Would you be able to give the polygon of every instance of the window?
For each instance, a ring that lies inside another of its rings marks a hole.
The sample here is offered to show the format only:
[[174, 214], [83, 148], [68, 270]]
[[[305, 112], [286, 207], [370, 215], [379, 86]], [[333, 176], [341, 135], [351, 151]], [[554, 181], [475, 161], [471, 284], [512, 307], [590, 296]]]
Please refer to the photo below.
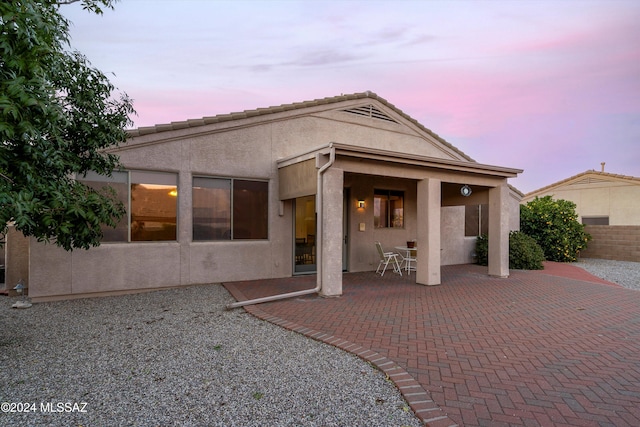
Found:
[[231, 237], [231, 180], [227, 179], [193, 178], [193, 240], [229, 240]]
[[587, 225], [609, 225], [609, 217], [607, 216], [594, 217], [596, 216], [592, 217], [582, 217], [582, 224]]
[[400, 191], [384, 190], [374, 190], [374, 228], [400, 228], [404, 227], [404, 193]]
[[482, 205], [469, 205], [465, 206], [465, 236], [470, 237], [475, 237], [484, 234], [488, 234], [489, 216], [489, 212], [487, 203]]
[[268, 239], [268, 182], [236, 179], [195, 177], [193, 181], [193, 241], [256, 239]]
[[[128, 191], [129, 181], [129, 176], [128, 172], [113, 172], [111, 177], [103, 176], [93, 172], [88, 172], [85, 177], [77, 177], [82, 183], [102, 193], [107, 192], [114, 194], [116, 199], [124, 205], [128, 213], [129, 195]], [[128, 242], [129, 231], [127, 213], [120, 220], [115, 228], [104, 225], [100, 226], [103, 234], [102, 242]]]
[[131, 197], [130, 212], [130, 226], [131, 241], [166, 241], [177, 240], [177, 178], [176, 174], [152, 172], [131, 172], [131, 180], [130, 193]]
[[108, 177], [89, 172], [83, 177], [78, 177], [84, 184], [102, 192], [109, 186], [114, 192], [117, 199], [123, 203], [128, 214], [122, 218], [115, 229], [107, 226], [102, 227], [103, 237], [102, 242], [155, 241], [177, 241], [177, 174], [171, 173], [131, 171], [133, 172], [113, 172], [112, 177]]

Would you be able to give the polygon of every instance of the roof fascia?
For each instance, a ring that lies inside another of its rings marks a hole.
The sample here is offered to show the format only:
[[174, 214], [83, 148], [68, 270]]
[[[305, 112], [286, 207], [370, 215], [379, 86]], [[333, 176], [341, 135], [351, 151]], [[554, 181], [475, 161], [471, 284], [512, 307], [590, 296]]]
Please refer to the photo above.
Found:
[[611, 182], [622, 182], [630, 184], [640, 185], [640, 178], [636, 177], [609, 173], [592, 170], [589, 170], [554, 183], [525, 194], [526, 198], [534, 197], [552, 190], [571, 185], [580, 180], [591, 175], [603, 180], [607, 180]]
[[352, 157], [353, 158], [397, 163], [407, 165], [422, 167], [426, 167], [449, 170], [459, 172], [478, 173], [486, 175], [492, 175], [507, 178], [514, 178], [524, 170], [519, 169], [463, 161], [437, 158], [401, 153], [378, 149], [362, 147], [357, 147], [334, 142], [303, 153], [278, 160], [276, 165], [280, 168], [296, 163], [310, 159], [319, 154], [328, 154], [331, 148], [335, 149], [336, 156]]

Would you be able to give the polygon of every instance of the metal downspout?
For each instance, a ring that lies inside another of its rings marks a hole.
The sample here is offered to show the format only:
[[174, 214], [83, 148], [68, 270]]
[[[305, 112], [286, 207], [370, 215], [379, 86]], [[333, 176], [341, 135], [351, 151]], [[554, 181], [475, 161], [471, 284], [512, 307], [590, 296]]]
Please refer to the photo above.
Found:
[[[323, 190], [322, 183], [322, 176], [326, 170], [332, 166], [335, 161], [335, 148], [331, 142], [329, 145], [330, 153], [329, 161], [324, 165], [318, 169], [317, 180], [316, 208], [317, 218], [317, 233], [318, 237], [316, 240], [316, 265], [317, 283], [315, 288], [276, 295], [249, 300], [232, 303], [227, 305], [225, 309], [229, 310], [240, 307], [289, 298], [306, 295], [319, 292], [322, 288], [322, 250], [322, 222], [323, 218], [322, 213], [322, 194]], [[317, 156], [319, 160], [320, 153]]]

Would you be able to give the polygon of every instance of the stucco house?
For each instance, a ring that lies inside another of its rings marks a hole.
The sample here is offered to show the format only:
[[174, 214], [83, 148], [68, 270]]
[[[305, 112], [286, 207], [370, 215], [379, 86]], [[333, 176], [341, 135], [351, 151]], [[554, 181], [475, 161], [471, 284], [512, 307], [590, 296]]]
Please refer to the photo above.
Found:
[[602, 171], [589, 170], [531, 192], [523, 197], [521, 203], [525, 204], [537, 197], [551, 196], [555, 199], [569, 200], [575, 203], [579, 221], [585, 225], [585, 231], [593, 237], [586, 250], [581, 252], [582, 257], [640, 262], [640, 178], [604, 172], [605, 163], [602, 163]]
[[525, 194], [521, 202], [525, 204], [537, 197], [551, 196], [555, 199], [569, 200], [576, 204], [576, 212], [579, 217], [579, 221], [586, 225], [616, 225], [633, 226], [640, 225], [640, 178], [604, 172], [604, 163], [601, 171], [589, 170]]
[[342, 295], [342, 272], [373, 271], [378, 263], [375, 240], [390, 250], [411, 240], [417, 240], [417, 270], [411, 279], [424, 286], [441, 284], [441, 265], [471, 263], [477, 234], [488, 231], [490, 248], [488, 275], [508, 277], [508, 233], [520, 227], [518, 211], [521, 194], [506, 182], [523, 171], [519, 169], [478, 163], [384, 99], [371, 91], [135, 129], [127, 143], [113, 150], [126, 168], [109, 178], [93, 175], [77, 178], [92, 186], [112, 185], [127, 207], [128, 214], [116, 229], [106, 229], [101, 247], [70, 252], [25, 238], [14, 231], [7, 238], [9, 284], [20, 277], [27, 282], [32, 301], [90, 296], [207, 283], [216, 283], [317, 273], [318, 292], [325, 297]]

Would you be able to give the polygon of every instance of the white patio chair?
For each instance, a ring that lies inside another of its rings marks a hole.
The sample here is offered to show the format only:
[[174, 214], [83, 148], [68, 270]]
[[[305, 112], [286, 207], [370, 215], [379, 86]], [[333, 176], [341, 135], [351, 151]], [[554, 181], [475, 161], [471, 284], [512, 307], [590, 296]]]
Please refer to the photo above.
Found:
[[[400, 265], [398, 261], [398, 254], [391, 252], [384, 252], [380, 242], [376, 241], [375, 243], [380, 259], [376, 273], [383, 276], [389, 264], [391, 263], [395, 272], [400, 274], [402, 276]], [[380, 272], [381, 267], [383, 267], [382, 271]]]

